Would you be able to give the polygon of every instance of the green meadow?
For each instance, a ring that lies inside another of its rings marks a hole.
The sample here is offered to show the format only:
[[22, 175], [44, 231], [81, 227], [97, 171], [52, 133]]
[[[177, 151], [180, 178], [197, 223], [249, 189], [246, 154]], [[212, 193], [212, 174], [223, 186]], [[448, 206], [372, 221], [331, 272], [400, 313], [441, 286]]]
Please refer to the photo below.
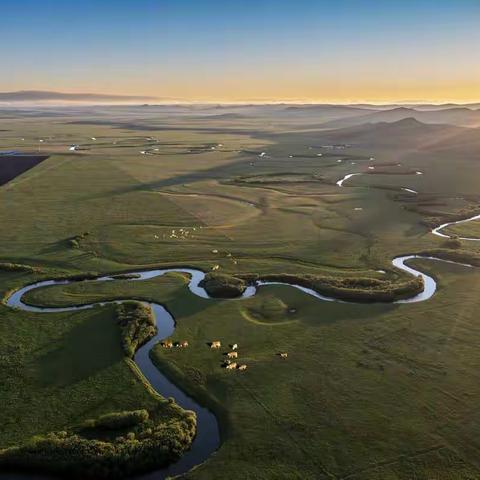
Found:
[[[1, 295], [34, 281], [85, 273], [120, 273], [143, 268], [187, 266], [229, 274], [312, 274], [339, 278], [366, 277], [395, 282], [410, 278], [390, 265], [395, 256], [445, 247], [445, 239], [430, 234], [429, 218], [448, 221], [455, 213], [478, 205], [479, 158], [461, 144], [442, 145], [442, 134], [421, 143], [422, 125], [398, 125], [398, 142], [386, 145], [381, 134], [342, 130], [332, 139], [309, 118], [261, 118], [260, 114], [238, 120], [206, 119], [202, 121], [184, 115], [124, 108], [113, 111], [103, 108], [94, 113], [12, 118], [0, 133], [0, 149], [49, 154], [49, 158], [0, 188], [0, 261], [39, 267], [37, 272], [0, 271]], [[202, 299], [189, 292], [185, 275], [173, 274], [139, 282], [124, 280], [101, 284], [81, 282], [28, 292], [25, 302], [41, 306], [66, 306], [126, 298], [161, 303], [176, 318], [174, 341], [189, 341], [188, 349], [154, 347], [151, 357], [161, 371], [203, 405], [209, 407], [219, 419], [222, 445], [206, 462], [185, 475], [185, 479], [320, 479], [349, 480], [472, 479], [480, 477], [477, 409], [480, 329], [476, 317], [480, 269], [417, 259], [411, 264], [436, 279], [439, 291], [428, 301], [412, 304], [358, 304], [321, 301], [287, 286], [263, 286], [249, 299]], [[83, 422], [111, 412], [153, 409], [157, 401], [124, 354], [113, 305], [75, 312], [41, 314], [14, 310], [0, 304], [0, 449], [26, 444], [33, 436], [77, 428]], [[207, 343], [219, 339], [223, 346], [238, 342], [239, 362], [248, 366], [244, 372], [222, 369], [226, 350], [211, 350]], [[478, 237], [478, 222], [450, 227], [447, 233]], [[479, 255], [480, 243], [461, 241], [462, 250]], [[361, 173], [338, 187], [335, 183], [349, 173]], [[347, 148], [325, 148], [329, 143], [353, 144]]]

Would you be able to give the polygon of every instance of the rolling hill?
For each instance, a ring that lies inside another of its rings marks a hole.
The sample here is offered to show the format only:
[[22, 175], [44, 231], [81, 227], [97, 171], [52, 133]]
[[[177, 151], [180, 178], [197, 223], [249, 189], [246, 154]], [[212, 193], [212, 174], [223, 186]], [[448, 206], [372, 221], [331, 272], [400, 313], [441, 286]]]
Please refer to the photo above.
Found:
[[[360, 125], [332, 130], [319, 130], [316, 136], [317, 146], [324, 145], [350, 145], [365, 148], [378, 147], [418, 149], [434, 145], [441, 141], [445, 141], [450, 138], [456, 138], [465, 132], [473, 132], [477, 129], [472, 129], [442, 124], [429, 124], [423, 123], [410, 117], [394, 122], [387, 122], [367, 123]], [[311, 139], [312, 132], [296, 133], [297, 137], [304, 136]]]
[[353, 115], [349, 118], [345, 118], [326, 123], [323, 126], [327, 128], [336, 128], [347, 127], [366, 123], [389, 122], [394, 122], [409, 118], [413, 118], [423, 123], [442, 124], [447, 124], [473, 127], [480, 126], [480, 110], [476, 110], [464, 107], [458, 107], [439, 110], [424, 110], [420, 111], [413, 108], [399, 107], [390, 110], [370, 113], [363, 115]]

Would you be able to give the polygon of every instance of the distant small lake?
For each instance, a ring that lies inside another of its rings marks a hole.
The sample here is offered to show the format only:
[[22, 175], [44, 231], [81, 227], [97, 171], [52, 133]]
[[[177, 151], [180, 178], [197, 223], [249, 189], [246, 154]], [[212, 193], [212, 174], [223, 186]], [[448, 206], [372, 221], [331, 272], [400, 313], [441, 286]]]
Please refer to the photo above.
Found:
[[49, 157], [48, 155], [43, 155], [24, 153], [16, 151], [0, 151], [0, 186], [5, 184], [25, 172], [34, 167]]

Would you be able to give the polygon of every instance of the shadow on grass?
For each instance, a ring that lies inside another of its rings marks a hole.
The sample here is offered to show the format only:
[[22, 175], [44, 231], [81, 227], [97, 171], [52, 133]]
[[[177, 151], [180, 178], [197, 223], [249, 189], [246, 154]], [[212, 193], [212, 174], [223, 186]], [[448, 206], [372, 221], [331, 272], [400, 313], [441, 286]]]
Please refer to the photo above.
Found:
[[139, 131], [185, 131], [220, 134], [254, 135], [259, 133], [259, 129], [244, 129], [224, 127], [208, 127], [181, 125], [168, 125], [164, 124], [154, 125], [150, 125], [138, 123], [101, 120], [82, 120], [78, 121], [65, 122], [66, 125], [86, 125], [109, 126], [117, 129]]
[[166, 303], [166, 307], [176, 320], [180, 321], [184, 318], [194, 316], [206, 310], [221, 300], [217, 299], [205, 299], [197, 296], [191, 293], [186, 285], [175, 290]]
[[[62, 338], [58, 340], [59, 346], [54, 350], [49, 352], [38, 360], [37, 370], [38, 380], [43, 387], [52, 386], [64, 387], [81, 381], [93, 375], [97, 372], [107, 368], [118, 362], [123, 361], [124, 355], [122, 350], [119, 331], [113, 320], [111, 315], [107, 315], [105, 309], [98, 309], [73, 328]], [[72, 316], [76, 314], [72, 311]]]
[[339, 321], [350, 320], [359, 321], [372, 319], [386, 314], [398, 308], [399, 304], [387, 303], [353, 303], [337, 301], [325, 301], [314, 298], [292, 287], [281, 285], [262, 286], [257, 293], [257, 296], [247, 300], [244, 305], [248, 308], [254, 307], [257, 302], [261, 302], [264, 296], [271, 295], [281, 300], [289, 310], [294, 310], [294, 313], [290, 314], [289, 320], [297, 320], [311, 326], [321, 326], [333, 324]]
[[207, 179], [210, 180], [224, 180], [242, 173], [245, 167], [249, 167], [251, 160], [251, 156], [240, 160], [226, 163], [221, 165], [187, 174], [177, 175], [172, 177], [145, 183], [136, 183], [111, 190], [101, 192], [95, 195], [90, 194], [82, 199], [89, 200], [109, 197], [113, 195], [120, 195], [140, 191], [155, 191], [160, 189], [199, 181]]
[[301, 320], [310, 325], [323, 325], [335, 323], [339, 321], [350, 320], [359, 321], [366, 320], [370, 320], [387, 314], [398, 308], [398, 305], [392, 303], [388, 304], [372, 303], [360, 304], [333, 302], [324, 302], [320, 308], [321, 308], [317, 317], [310, 315], [304, 316]]

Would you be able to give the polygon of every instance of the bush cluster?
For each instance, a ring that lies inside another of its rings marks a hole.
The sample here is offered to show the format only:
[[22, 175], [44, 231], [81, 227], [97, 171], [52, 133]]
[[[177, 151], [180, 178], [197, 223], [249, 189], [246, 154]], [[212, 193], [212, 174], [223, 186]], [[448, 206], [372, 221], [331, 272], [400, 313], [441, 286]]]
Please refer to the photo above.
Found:
[[146, 409], [139, 410], [116, 412], [105, 414], [101, 416], [97, 419], [89, 422], [85, 425], [90, 428], [97, 428], [113, 430], [132, 427], [149, 420], [149, 414]]
[[[321, 180], [323, 180], [323, 177], [306, 173], [290, 172], [279, 172], [275, 173], [267, 173], [260, 175], [250, 175], [237, 177], [233, 179], [233, 183], [256, 184], [273, 184], [296, 183], [309, 183]], [[318, 158], [315, 154], [312, 158]]]
[[84, 272], [86, 273], [81, 273], [69, 276], [62, 277], [66, 280], [73, 281], [79, 281], [92, 280], [96, 279], [99, 275], [95, 272]]
[[67, 241], [69, 245], [73, 248], [80, 248], [80, 244], [82, 240], [86, 238], [89, 234], [89, 232], [84, 232], [84, 233], [77, 235], [68, 239]]
[[204, 279], [200, 283], [199, 285], [204, 288], [211, 297], [220, 298], [232, 298], [241, 296], [246, 287], [245, 281], [240, 278], [234, 276], [213, 272], [206, 274]]
[[[104, 427], [105, 421], [117, 434], [108, 438], [93, 438], [95, 431], [85, 429], [73, 432], [54, 432], [44, 436], [35, 437], [25, 445], [9, 448], [0, 452], [0, 466], [2, 470], [16, 469], [57, 474], [67, 478], [114, 479], [124, 478], [134, 474], [165, 466], [177, 460], [190, 446], [195, 435], [196, 421], [193, 412], [182, 412], [178, 406], [172, 405], [174, 411], [168, 420], [162, 420], [162, 413], [150, 415], [154, 420], [149, 419], [149, 414], [134, 412], [121, 412], [102, 417], [91, 422], [95, 427]], [[126, 419], [138, 421], [132, 431], [124, 431]], [[163, 409], [166, 402], [162, 401], [159, 405]]]
[[360, 302], [389, 302], [416, 295], [422, 291], [424, 287], [423, 279], [419, 276], [402, 282], [394, 282], [387, 280], [381, 280], [373, 278], [360, 277], [354, 278], [337, 278], [324, 276], [308, 275], [274, 274], [260, 277], [265, 281], [281, 282], [300, 285], [314, 290], [320, 294], [337, 298], [341, 300]]
[[42, 272], [42, 268], [30, 266], [28, 265], [15, 263], [11, 263], [7, 262], [8, 263], [0, 263], [0, 270], [12, 272], [14, 271], [21, 272], [34, 273], [38, 273]]
[[455, 235], [450, 238], [446, 239], [442, 244], [442, 247], [450, 249], [458, 249], [462, 247], [462, 243], [459, 237]]
[[110, 276], [113, 278], [117, 280], [128, 280], [140, 278], [140, 274], [132, 273], [119, 273], [121, 274], [117, 274]]
[[472, 216], [480, 214], [480, 208], [472, 206], [467, 208], [462, 209], [453, 214], [450, 214], [439, 217], [430, 217], [421, 222], [428, 227], [431, 228], [437, 227], [437, 226], [447, 222], [453, 222], [463, 220]]
[[424, 251], [419, 254], [422, 255], [430, 256], [459, 263], [467, 264], [475, 266], [480, 266], [480, 255], [475, 253], [460, 249], [453, 249], [438, 248]]
[[153, 336], [156, 334], [156, 328], [155, 319], [152, 311], [150, 307], [136, 301], [126, 301], [116, 306], [116, 312], [117, 320], [121, 330], [122, 342], [122, 346], [126, 355], [132, 359], [136, 350]]

